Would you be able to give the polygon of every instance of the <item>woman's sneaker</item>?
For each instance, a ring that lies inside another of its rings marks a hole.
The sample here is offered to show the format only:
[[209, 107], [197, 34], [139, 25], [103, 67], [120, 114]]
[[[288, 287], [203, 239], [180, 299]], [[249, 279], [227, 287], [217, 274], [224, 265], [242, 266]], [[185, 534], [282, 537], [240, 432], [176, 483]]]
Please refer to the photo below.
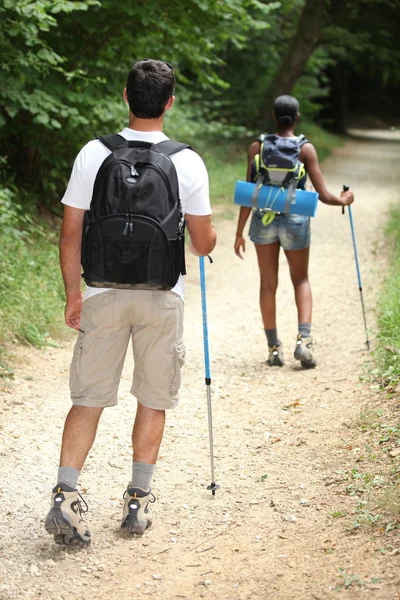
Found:
[[48, 533], [54, 536], [55, 543], [60, 544], [77, 546], [82, 545], [86, 546], [90, 544], [91, 538], [90, 534], [81, 514], [88, 512], [87, 504], [77, 490], [73, 490], [66, 485], [54, 488], [52, 498], [51, 508], [46, 517], [45, 524], [45, 528]]
[[130, 533], [141, 535], [151, 526], [152, 522], [148, 507], [149, 503], [155, 501], [154, 496], [151, 492], [151, 490], [147, 491], [140, 488], [134, 488], [129, 485], [124, 494], [125, 502], [122, 521], [121, 525], [121, 529]]
[[269, 348], [269, 355], [267, 361], [266, 361], [269, 366], [278, 366], [282, 367], [284, 364], [283, 351], [281, 343], [279, 342], [280, 343], [274, 346], [270, 347]]
[[303, 338], [299, 333], [296, 341], [296, 347], [294, 353], [294, 359], [301, 361], [302, 368], [312, 368], [316, 367], [317, 363], [312, 353], [313, 346], [312, 337]]

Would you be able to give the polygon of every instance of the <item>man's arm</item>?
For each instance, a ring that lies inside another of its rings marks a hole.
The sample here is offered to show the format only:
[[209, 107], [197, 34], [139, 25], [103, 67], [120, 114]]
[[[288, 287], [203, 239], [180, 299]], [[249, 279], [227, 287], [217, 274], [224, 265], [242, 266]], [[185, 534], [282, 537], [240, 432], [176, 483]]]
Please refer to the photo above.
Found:
[[198, 256], [204, 256], [212, 252], [216, 244], [217, 237], [211, 219], [211, 215], [200, 216], [187, 214], [186, 213], [185, 218], [190, 237], [189, 247], [192, 253]]
[[81, 246], [84, 210], [65, 205], [64, 208], [64, 215], [60, 235], [60, 263], [66, 294], [65, 323], [70, 327], [74, 329], [79, 330], [83, 301], [83, 295], [81, 291]]
[[330, 205], [335, 205], [344, 206], [350, 204], [354, 201], [354, 194], [350, 191], [342, 192], [340, 197], [336, 196], [329, 191], [326, 186], [319, 166], [317, 153], [313, 145], [308, 143], [302, 147], [301, 152], [300, 159], [304, 164], [307, 172], [315, 189], [319, 195], [319, 199], [324, 203]]

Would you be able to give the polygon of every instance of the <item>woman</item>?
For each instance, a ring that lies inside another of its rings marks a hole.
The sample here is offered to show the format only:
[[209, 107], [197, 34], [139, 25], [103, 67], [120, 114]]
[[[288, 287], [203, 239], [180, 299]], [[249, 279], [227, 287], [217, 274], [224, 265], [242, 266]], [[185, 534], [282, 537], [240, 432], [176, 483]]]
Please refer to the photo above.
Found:
[[[277, 214], [270, 224], [263, 225], [263, 211], [253, 210], [249, 234], [251, 240], [255, 243], [260, 273], [260, 305], [263, 322], [269, 348], [268, 366], [282, 366], [284, 362], [281, 342], [278, 337], [276, 322], [276, 303], [275, 299], [278, 281], [278, 261], [281, 245], [288, 261], [298, 314], [298, 334], [295, 347], [294, 356], [304, 368], [314, 368], [317, 364], [312, 352], [311, 324], [312, 314], [312, 297], [308, 274], [310, 235], [310, 217], [287, 214]], [[295, 127], [300, 118], [299, 104], [296, 98], [284, 94], [275, 100], [273, 115], [278, 138], [287, 138], [298, 139], [301, 146], [299, 158], [322, 202], [332, 205], [344, 206], [354, 202], [354, 195], [350, 190], [342, 193], [339, 198], [327, 190], [321, 173], [315, 148], [307, 140], [301, 145], [300, 138], [296, 138]], [[243, 236], [243, 230], [252, 209], [241, 206], [240, 210], [234, 247], [236, 255], [242, 258], [241, 249], [245, 252], [245, 240]], [[248, 153], [247, 181], [254, 181], [254, 172], [253, 159], [260, 153], [261, 143], [258, 141], [251, 144]], [[306, 177], [302, 177], [297, 187], [303, 188]]]

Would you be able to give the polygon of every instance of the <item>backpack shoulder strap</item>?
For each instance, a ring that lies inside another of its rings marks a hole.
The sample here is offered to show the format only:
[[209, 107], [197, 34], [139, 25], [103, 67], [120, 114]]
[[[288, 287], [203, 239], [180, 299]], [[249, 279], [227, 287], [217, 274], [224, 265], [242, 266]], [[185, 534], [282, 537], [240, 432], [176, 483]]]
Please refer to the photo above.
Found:
[[127, 142], [127, 140], [118, 134], [107, 134], [109, 135], [99, 136], [97, 139], [101, 142], [112, 152], [113, 152]]
[[298, 136], [298, 140], [299, 148], [301, 148], [305, 143], [309, 143], [309, 140], [304, 136], [306, 135], [302, 134]]
[[171, 140], [166, 140], [155, 145], [160, 152], [168, 156], [170, 156], [185, 149], [192, 149], [191, 146], [184, 143], [178, 142]]

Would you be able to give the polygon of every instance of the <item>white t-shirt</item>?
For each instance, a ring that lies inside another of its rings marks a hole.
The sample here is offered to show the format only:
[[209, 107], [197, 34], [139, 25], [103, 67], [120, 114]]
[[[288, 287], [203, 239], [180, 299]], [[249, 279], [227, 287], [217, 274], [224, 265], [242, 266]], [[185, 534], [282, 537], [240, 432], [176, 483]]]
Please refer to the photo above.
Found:
[[[211, 215], [209, 192], [208, 174], [202, 158], [192, 150], [186, 149], [171, 156], [177, 172], [180, 196], [183, 213], [199, 216]], [[88, 210], [91, 202], [96, 175], [101, 165], [110, 152], [99, 140], [92, 140], [85, 145], [76, 157], [70, 179], [62, 203], [72, 207]], [[158, 143], [168, 139], [166, 135], [159, 131], [142, 132], [125, 127], [119, 134], [128, 140], [137, 140]], [[181, 274], [176, 285], [172, 290], [184, 300], [184, 281]], [[87, 286], [84, 299], [107, 290], [107, 288], [94, 288]]]

